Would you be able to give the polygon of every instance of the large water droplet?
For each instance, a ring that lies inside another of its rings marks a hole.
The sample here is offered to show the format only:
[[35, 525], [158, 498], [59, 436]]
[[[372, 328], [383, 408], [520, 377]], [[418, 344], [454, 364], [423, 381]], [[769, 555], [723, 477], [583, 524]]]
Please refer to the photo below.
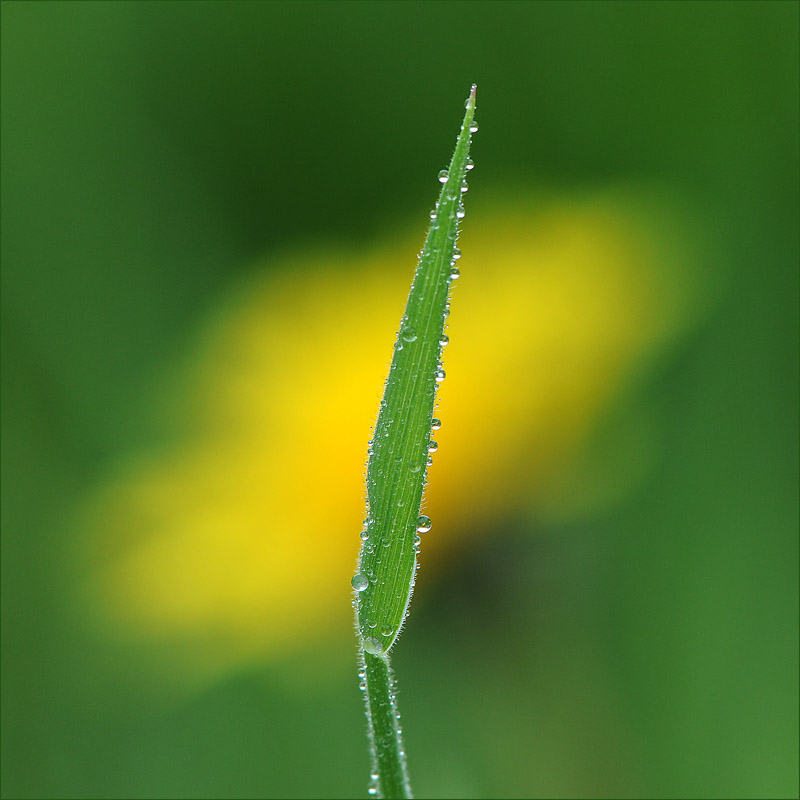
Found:
[[434, 441], [435, 440], [430, 440], [428, 446], [428, 452], [431, 453], [435, 452], [438, 448], [438, 442]]
[[429, 517], [425, 515], [419, 515], [417, 522], [416, 529], [418, 533], [425, 533], [431, 530], [431, 521]]
[[381, 654], [383, 650], [383, 645], [381, 641], [374, 637], [366, 637], [363, 641], [363, 649], [368, 653], [375, 655]]
[[401, 331], [401, 337], [405, 342], [410, 343], [416, 341], [417, 337], [417, 334], [415, 330], [412, 326], [405, 326]]
[[466, 170], [470, 170], [474, 169], [474, 163], [472, 159], [468, 157], [466, 164]]
[[453, 260], [459, 260], [462, 256], [460, 249], [456, 248], [455, 248], [453, 252], [453, 257], [452, 255]]
[[459, 219], [463, 219], [465, 216], [465, 210], [463, 206], [464, 205], [459, 205], [459, 206], [456, 212], [456, 217]]
[[446, 182], [448, 178], [448, 171], [443, 169], [438, 174], [438, 179], [440, 183], [446, 183]]
[[381, 626], [381, 635], [385, 637], [391, 636], [394, 632], [394, 630], [389, 624], [385, 624]]
[[441, 427], [441, 420], [437, 418], [433, 418], [431, 422], [431, 429], [434, 430], [439, 430]]
[[432, 220], [436, 220], [437, 218], [437, 214], [436, 210], [432, 210], [430, 213], [430, 219]]
[[421, 464], [418, 462], [412, 462], [409, 467], [409, 471], [412, 473], [417, 473], [419, 472], [421, 468]]
[[367, 625], [370, 629], [374, 629], [376, 627], [377, 623], [374, 619], [367, 619], [366, 623]]
[[353, 589], [357, 592], [361, 592], [367, 589], [370, 581], [367, 576], [359, 572], [352, 578], [351, 583]]
[[473, 133], [477, 132], [479, 129], [478, 122], [475, 120], [473, 120], [470, 125], [470, 132]]
[[461, 185], [460, 190], [462, 194], [467, 192], [468, 190], [468, 185], [465, 180]]
[[446, 346], [449, 342], [449, 338], [450, 337], [443, 333], [439, 340], [439, 344], [442, 346]]
[[460, 269], [456, 266], [452, 266], [450, 272], [449, 277], [451, 281], [457, 279], [460, 275]]
[[444, 381], [446, 374], [442, 368], [438, 368], [435, 373], [435, 379], [436, 383], [440, 383]]

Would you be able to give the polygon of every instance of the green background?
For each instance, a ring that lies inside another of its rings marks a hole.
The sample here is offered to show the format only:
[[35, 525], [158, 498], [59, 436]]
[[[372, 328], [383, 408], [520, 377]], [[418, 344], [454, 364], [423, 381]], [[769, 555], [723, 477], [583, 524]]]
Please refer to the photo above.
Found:
[[115, 455], [160, 432], [141, 404], [224, 291], [268, 254], [299, 243], [335, 237], [355, 243], [426, 207], [470, 83], [478, 82], [481, 130], [475, 149], [484, 185], [579, 187], [629, 179], [662, 181], [690, 200], [697, 229], [716, 241], [706, 279], [725, 288], [712, 313], [645, 390], [664, 434], [656, 471], [632, 498], [588, 521], [526, 534], [531, 522], [507, 523], [500, 539], [471, 547], [417, 598], [413, 619], [395, 656], [414, 785], [420, 797], [642, 796], [659, 797], [798, 797], [798, 4], [793, 2], [508, 3], [2, 2], [2, 592], [2, 792], [4, 797], [345, 797], [366, 795], [365, 724], [353, 672], [336, 672], [312, 689], [273, 666], [245, 672], [190, 696], [143, 686], [119, 654], [83, 632], [68, 610], [70, 578], [69, 508], [99, 480]]

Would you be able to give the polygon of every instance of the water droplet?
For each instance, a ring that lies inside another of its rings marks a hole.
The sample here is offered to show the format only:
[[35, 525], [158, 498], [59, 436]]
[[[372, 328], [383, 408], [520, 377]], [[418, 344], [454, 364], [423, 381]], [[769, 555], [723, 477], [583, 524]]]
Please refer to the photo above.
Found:
[[[387, 549], [390, 545], [390, 540], [385, 537], [381, 539], [382, 546]], [[381, 563], [380, 561], [377, 563]]]
[[437, 218], [437, 214], [436, 210], [432, 210], [430, 213], [430, 219], [432, 220], [436, 220]]
[[367, 684], [365, 680], [363, 680], [359, 682], [359, 690], [363, 692], [365, 692], [367, 688]]
[[450, 280], [454, 280], [458, 278], [460, 275], [460, 269], [456, 266], [451, 267], [451, 271], [449, 276]]
[[401, 333], [401, 337], [405, 342], [410, 343], [416, 341], [417, 337], [415, 329], [411, 326], [407, 326], [402, 329]]
[[403, 498], [399, 498], [397, 502], [398, 507], [402, 507], [401, 508], [405, 505], [405, 501]]
[[448, 336], [444, 334], [440, 337], [439, 341], [439, 345], [443, 346], [447, 345], [449, 342], [449, 336]]
[[363, 649], [368, 653], [375, 655], [381, 654], [383, 650], [383, 645], [381, 641], [374, 637], [366, 637], [363, 641]]
[[371, 796], [377, 796], [379, 789], [379, 775], [376, 771], [370, 774], [370, 781], [368, 785], [368, 794]]
[[431, 422], [431, 429], [434, 430], [439, 430], [441, 427], [441, 420], [437, 418], [433, 418]]
[[464, 205], [459, 205], [459, 206], [456, 212], [456, 217], [459, 219], [463, 219], [465, 216], [465, 210], [463, 206]]
[[403, 348], [403, 343], [399, 338], [395, 343], [394, 347], [396, 351], [401, 351]]
[[466, 164], [466, 170], [470, 170], [474, 169], [474, 163], [472, 159], [468, 157]]
[[442, 368], [438, 368], [435, 373], [435, 379], [436, 383], [440, 383], [444, 381], [446, 374]]
[[377, 623], [374, 619], [368, 619], [366, 622], [367, 626], [371, 629], [373, 629], [376, 627]]
[[431, 521], [429, 517], [425, 515], [419, 515], [417, 522], [416, 529], [418, 533], [425, 533], [431, 530]]
[[473, 133], [477, 132], [479, 129], [478, 122], [475, 120], [473, 120], [470, 125], [470, 132]]
[[448, 178], [448, 174], [447, 170], [442, 169], [438, 174], [438, 179], [440, 183], [444, 183], [446, 182]]
[[433, 463], [432, 455], [431, 457], [429, 454], [427, 461], [428, 466], [431, 466]]
[[431, 453], [435, 452], [438, 448], [438, 442], [434, 441], [435, 440], [430, 440], [428, 446], [428, 452]]
[[389, 624], [385, 624], [381, 626], [381, 635], [385, 637], [391, 636], [394, 632], [394, 630]]
[[421, 468], [421, 464], [418, 462], [412, 462], [409, 467], [409, 471], [412, 473], [417, 473], [419, 472]]
[[356, 592], [360, 592], [365, 591], [369, 584], [369, 580], [367, 576], [359, 572], [351, 579], [351, 584], [353, 588]]
[[421, 539], [419, 535], [417, 533], [414, 538], [413, 542], [416, 548], [421, 543]]
[[363, 529], [360, 534], [360, 538], [362, 541], [366, 541], [369, 537], [369, 532], [367, 529]]
[[468, 190], [468, 185], [465, 180], [461, 185], [460, 190], [462, 194], [467, 192]]
[[461, 259], [462, 255], [462, 254], [460, 250], [461, 249], [455, 248], [453, 252], [452, 260], [457, 260]]

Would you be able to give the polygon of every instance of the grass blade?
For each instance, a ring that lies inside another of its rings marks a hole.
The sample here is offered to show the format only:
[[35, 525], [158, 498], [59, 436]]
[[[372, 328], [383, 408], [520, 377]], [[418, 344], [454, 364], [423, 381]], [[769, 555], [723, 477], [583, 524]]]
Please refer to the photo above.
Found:
[[410, 797], [388, 653], [400, 633], [414, 586], [421, 533], [430, 530], [430, 519], [419, 514], [430, 456], [436, 446], [431, 437], [436, 390], [445, 376], [441, 363], [445, 324], [449, 309], [449, 288], [458, 273], [457, 261], [460, 255], [456, 247], [459, 220], [464, 216], [462, 196], [466, 188], [466, 172], [472, 167], [469, 157], [471, 134], [478, 129], [474, 121], [476, 90], [474, 85], [466, 104], [466, 112], [449, 168], [438, 176], [443, 185], [420, 257], [398, 334], [376, 426], [370, 445], [367, 472], [367, 514], [357, 572], [353, 580], [358, 631], [364, 659], [363, 665], [373, 756], [373, 791], [383, 797]]

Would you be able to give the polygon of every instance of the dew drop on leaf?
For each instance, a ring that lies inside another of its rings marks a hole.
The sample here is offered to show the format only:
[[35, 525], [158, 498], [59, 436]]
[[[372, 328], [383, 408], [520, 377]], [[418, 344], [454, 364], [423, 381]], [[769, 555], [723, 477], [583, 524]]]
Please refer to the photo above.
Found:
[[438, 179], [440, 183], [444, 183], [446, 182], [448, 178], [448, 174], [447, 170], [441, 170], [438, 175]]
[[357, 592], [361, 592], [367, 589], [369, 584], [369, 580], [367, 576], [359, 572], [352, 578], [351, 583], [353, 589]]
[[381, 641], [374, 637], [366, 637], [363, 641], [363, 647], [366, 652], [375, 655], [381, 654], [383, 649], [383, 645]]
[[416, 529], [418, 533], [425, 533], [431, 530], [431, 521], [429, 517], [425, 515], [419, 515], [417, 522]]

